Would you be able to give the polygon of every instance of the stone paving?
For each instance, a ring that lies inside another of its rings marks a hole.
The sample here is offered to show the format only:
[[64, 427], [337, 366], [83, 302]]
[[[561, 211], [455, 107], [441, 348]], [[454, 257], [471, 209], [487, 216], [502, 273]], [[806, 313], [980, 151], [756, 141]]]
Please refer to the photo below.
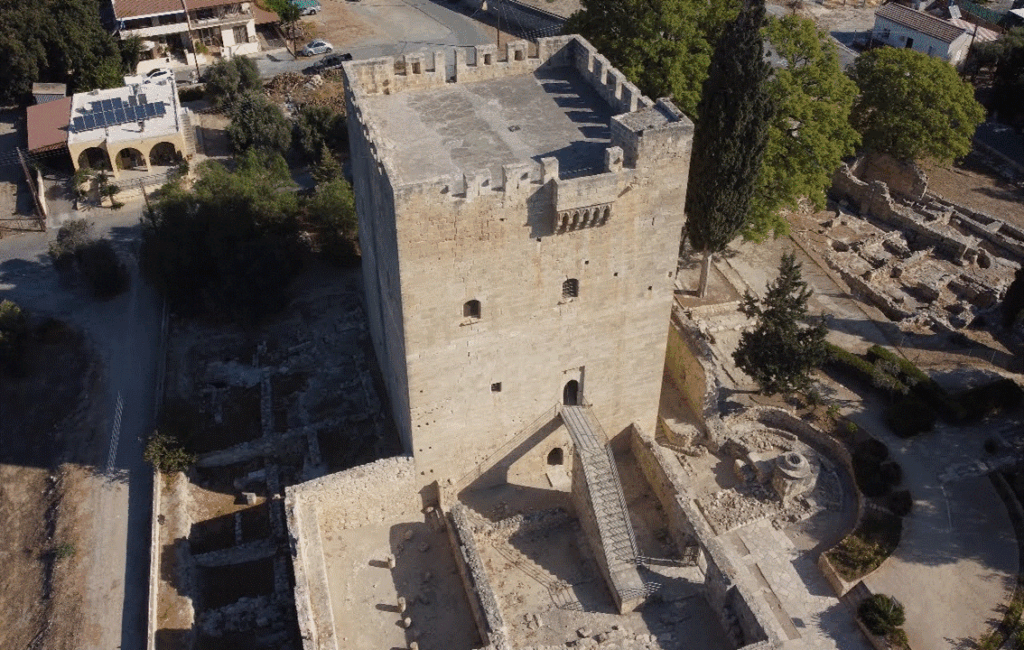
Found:
[[836, 596], [816, 565], [811, 554], [799, 552], [785, 533], [776, 529], [770, 521], [760, 521], [724, 536], [742, 556], [742, 563], [761, 586], [766, 598], [789, 636], [790, 642], [785, 644], [786, 649], [827, 650], [867, 650], [871, 648], [854, 621], [853, 613]]

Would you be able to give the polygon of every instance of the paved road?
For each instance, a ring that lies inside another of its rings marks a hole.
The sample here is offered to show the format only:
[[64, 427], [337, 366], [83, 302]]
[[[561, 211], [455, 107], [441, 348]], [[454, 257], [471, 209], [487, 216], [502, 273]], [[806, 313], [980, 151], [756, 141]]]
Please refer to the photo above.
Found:
[[[0, 299], [11, 298], [32, 312], [61, 319], [81, 328], [104, 364], [104, 420], [101, 430], [108, 436], [104, 465], [98, 468], [93, 487], [85, 497], [83, 512], [93, 512], [94, 543], [88, 550], [89, 581], [84, 604], [83, 648], [91, 650], [140, 649], [145, 647], [151, 489], [151, 472], [142, 459], [142, 441], [153, 425], [154, 395], [162, 314], [160, 301], [153, 290], [139, 278], [133, 262], [131, 291], [108, 302], [90, 299], [83, 290], [62, 287], [45, 254], [47, 242], [56, 232], [26, 234], [0, 239]], [[83, 214], [96, 223], [98, 234], [109, 234], [122, 256], [133, 255], [138, 242], [141, 201], [134, 201], [118, 212], [98, 208]], [[120, 423], [119, 436], [113, 436], [117, 419]]]
[[[336, 51], [350, 52], [356, 60], [395, 55], [426, 49], [433, 50], [444, 48], [447, 52], [449, 66], [454, 65], [454, 48], [493, 43], [495, 35], [492, 29], [442, 4], [428, 0], [390, 0], [386, 2], [370, 2], [348, 3], [348, 9], [381, 29], [381, 36], [349, 46], [343, 43], [334, 43]], [[264, 79], [286, 72], [300, 72], [323, 57], [295, 57], [286, 49], [275, 49], [253, 56]], [[184, 81], [195, 71], [193, 67], [179, 65], [174, 67], [179, 80]]]

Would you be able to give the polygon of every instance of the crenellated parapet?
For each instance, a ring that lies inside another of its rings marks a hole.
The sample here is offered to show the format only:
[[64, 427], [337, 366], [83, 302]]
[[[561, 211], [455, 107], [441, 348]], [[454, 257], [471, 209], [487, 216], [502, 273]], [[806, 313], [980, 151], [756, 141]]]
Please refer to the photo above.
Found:
[[[641, 178], [688, 165], [694, 124], [667, 99], [649, 100], [585, 40], [577, 35], [542, 38], [536, 45], [522, 41], [454, 50], [454, 66], [448, 66], [443, 51], [409, 53], [397, 59], [390, 57], [348, 62], [344, 65], [354, 157], [361, 150], [365, 164], [372, 160], [377, 175], [385, 178], [398, 199], [434, 197], [441, 202], [492, 201], [506, 208], [529, 205], [530, 214], [547, 225], [535, 232], [558, 235], [606, 225], [616, 218], [616, 205], [622, 195]], [[454, 92], [456, 85], [509, 78], [512, 85], [533, 74], [551, 95], [547, 100], [533, 98], [534, 105], [550, 101], [548, 112], [536, 114], [533, 125], [544, 125], [543, 119], [574, 121], [580, 110], [564, 111], [564, 98], [607, 104], [600, 112], [608, 127], [603, 142], [586, 133], [596, 129], [594, 120], [579, 120], [561, 143], [546, 145], [548, 134], [542, 127], [526, 136], [515, 113], [501, 113], [490, 93]], [[522, 157], [510, 162], [507, 154], [490, 154], [478, 144], [473, 155], [430, 157], [438, 147], [463, 151], [465, 135], [455, 126], [462, 115], [480, 116], [476, 123], [484, 130], [472, 136]], [[575, 148], [582, 139], [588, 140], [583, 154], [563, 155], [558, 152]], [[440, 101], [436, 89], [453, 88], [452, 94]], [[571, 82], [586, 90], [583, 95], [571, 93]], [[427, 114], [433, 120], [425, 131], [420, 122]], [[424, 94], [384, 97], [423, 90]], [[438, 111], [447, 122], [437, 123]], [[414, 123], [420, 130], [412, 134]]]

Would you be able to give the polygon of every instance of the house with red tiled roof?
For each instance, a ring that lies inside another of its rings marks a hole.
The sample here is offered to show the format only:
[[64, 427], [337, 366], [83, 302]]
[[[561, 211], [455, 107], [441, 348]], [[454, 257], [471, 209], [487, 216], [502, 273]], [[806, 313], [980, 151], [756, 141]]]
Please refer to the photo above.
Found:
[[142, 40], [144, 50], [149, 53], [149, 60], [140, 63], [139, 72], [144, 72], [165, 62], [168, 57], [180, 59], [194, 65], [198, 54], [200, 63], [217, 56], [226, 58], [255, 53], [260, 49], [256, 31], [257, 19], [265, 16], [266, 12], [259, 12], [254, 3], [235, 0], [111, 0], [118, 27], [118, 33], [122, 39], [137, 37]]
[[912, 49], [925, 54], [945, 60], [955, 66], [962, 64], [971, 45], [972, 33], [964, 27], [938, 17], [894, 3], [885, 4], [875, 12], [875, 24], [872, 34], [873, 41], [896, 47]]

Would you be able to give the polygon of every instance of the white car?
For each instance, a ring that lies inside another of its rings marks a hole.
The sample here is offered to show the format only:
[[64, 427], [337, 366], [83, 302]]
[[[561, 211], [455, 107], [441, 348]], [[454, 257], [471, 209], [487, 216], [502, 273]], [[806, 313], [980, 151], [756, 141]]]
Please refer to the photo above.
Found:
[[157, 82], [167, 80], [174, 81], [174, 75], [173, 71], [167, 68], [157, 68], [146, 73], [144, 83]]
[[312, 56], [320, 54], [329, 53], [333, 51], [333, 45], [327, 41], [320, 39], [316, 39], [305, 45], [299, 53], [303, 56]]

